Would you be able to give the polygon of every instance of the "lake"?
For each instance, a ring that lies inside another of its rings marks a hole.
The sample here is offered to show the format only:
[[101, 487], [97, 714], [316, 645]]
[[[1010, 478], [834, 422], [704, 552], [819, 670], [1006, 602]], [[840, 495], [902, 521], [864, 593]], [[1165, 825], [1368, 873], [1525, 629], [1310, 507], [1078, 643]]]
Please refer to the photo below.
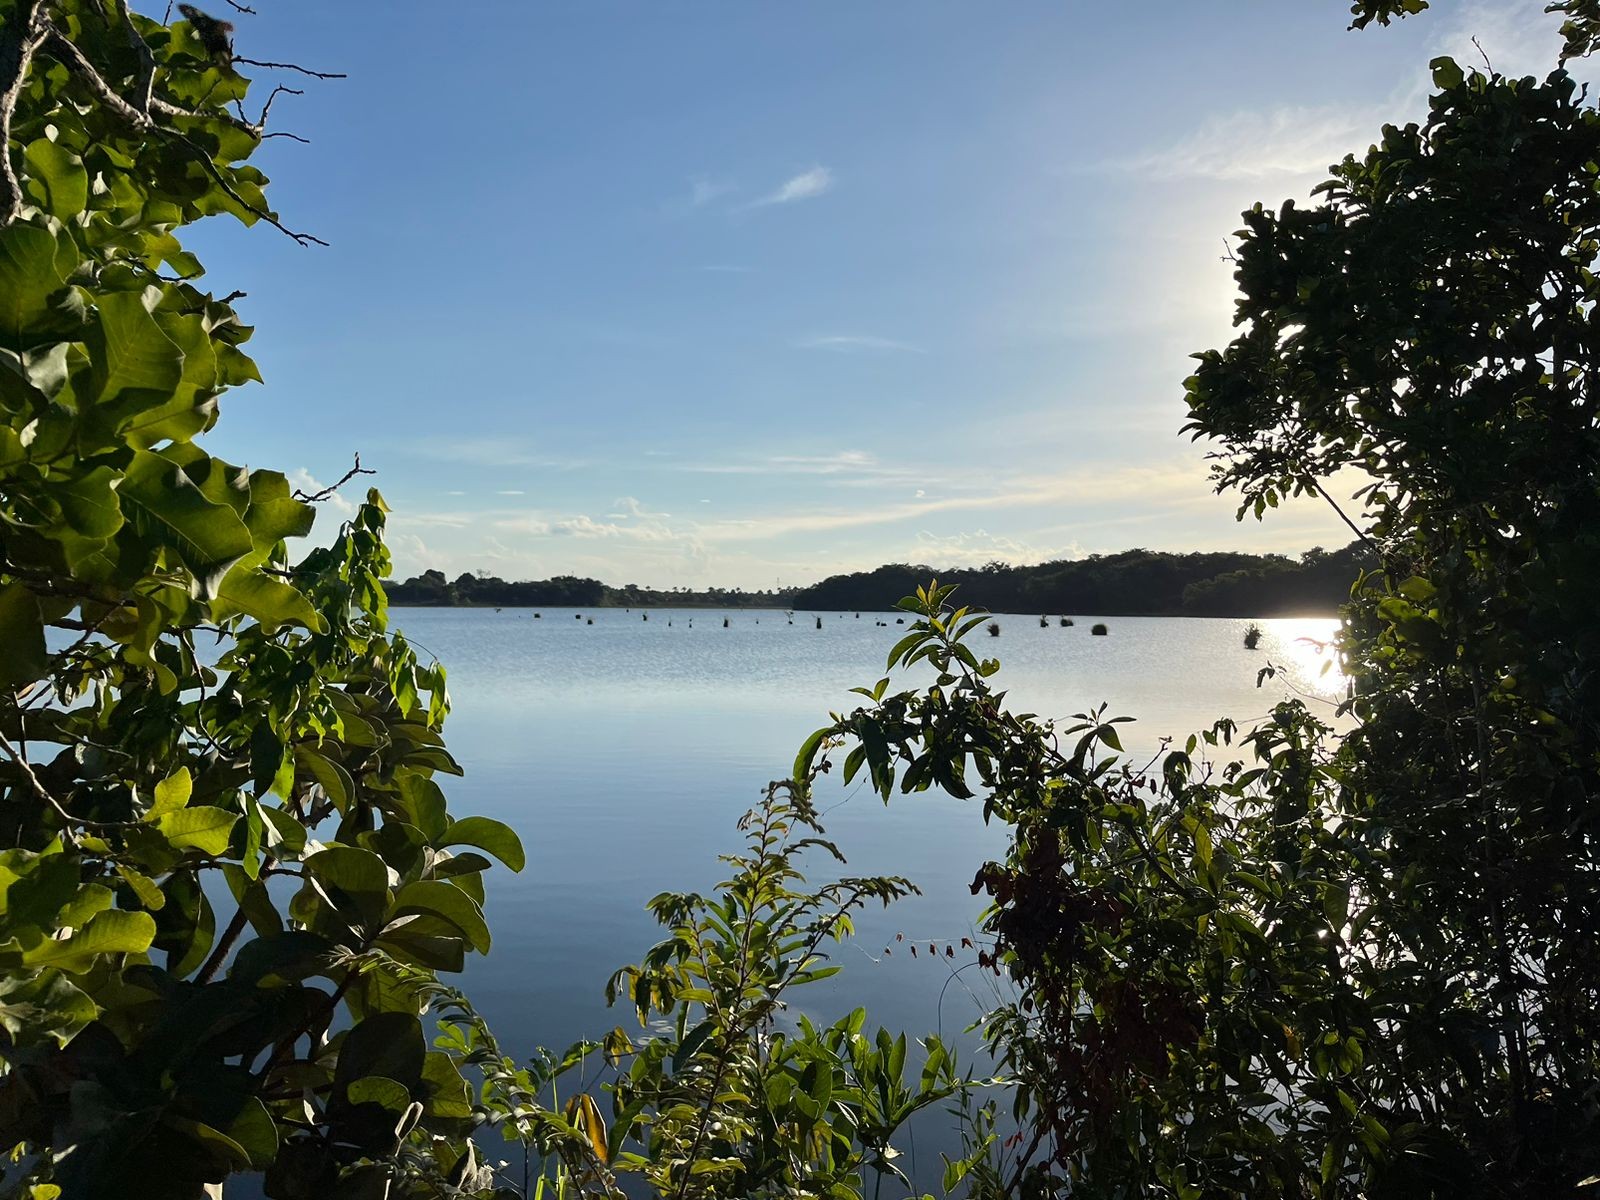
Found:
[[[643, 905], [662, 890], [707, 890], [722, 877], [715, 855], [740, 846], [734, 823], [772, 780], [786, 775], [805, 736], [858, 701], [847, 689], [880, 679], [888, 650], [906, 631], [897, 614], [784, 612], [741, 610], [562, 610], [394, 609], [393, 621], [418, 648], [447, 664], [453, 707], [445, 735], [466, 776], [445, 782], [455, 813], [492, 815], [519, 830], [529, 855], [525, 872], [491, 871], [487, 880], [493, 955], [470, 963], [464, 983], [511, 1053], [526, 1058], [538, 1044], [557, 1049], [620, 1024], [635, 1028], [631, 1010], [606, 1010], [602, 989], [611, 971], [640, 957], [660, 936]], [[1064, 718], [1102, 703], [1137, 720], [1120, 731], [1130, 756], [1155, 754], [1164, 735], [1182, 739], [1224, 715], [1247, 725], [1292, 692], [1313, 697], [1328, 718], [1345, 684], [1317, 645], [1337, 628], [1334, 620], [1259, 620], [1263, 635], [1256, 651], [1243, 649], [1244, 620], [1078, 616], [1068, 629], [1030, 614], [998, 617], [1000, 636], [976, 632], [974, 649], [1003, 663], [998, 679], [1013, 709]], [[810, 1015], [827, 1021], [865, 1004], [870, 1025], [955, 1036], [976, 1018], [987, 998], [973, 971], [951, 982], [955, 962], [884, 952], [899, 932], [918, 942], [957, 943], [972, 931], [981, 906], [968, 887], [981, 862], [1004, 853], [1005, 829], [983, 824], [980, 804], [931, 793], [896, 797], [887, 807], [859, 782], [847, 791], [836, 774], [821, 781], [816, 798], [829, 834], [850, 860], [848, 872], [907, 875], [925, 894], [861, 917], [857, 936], [835, 954], [843, 972], [796, 995]], [[937, 1182], [938, 1159], [926, 1147], [916, 1174]], [[1257, 689], [1257, 671], [1269, 660], [1286, 669]], [[1095, 620], [1110, 626], [1105, 638], [1090, 635]]]

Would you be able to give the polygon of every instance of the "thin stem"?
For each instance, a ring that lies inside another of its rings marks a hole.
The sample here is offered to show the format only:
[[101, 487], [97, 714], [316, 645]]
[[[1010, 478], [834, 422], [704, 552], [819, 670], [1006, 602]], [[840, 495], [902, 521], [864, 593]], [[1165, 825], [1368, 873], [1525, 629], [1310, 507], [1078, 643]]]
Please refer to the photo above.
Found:
[[[202, 985], [211, 983], [242, 935], [248, 923], [248, 917], [242, 902], [236, 910], [221, 938], [193, 981]], [[271, 873], [276, 864], [275, 857], [265, 855], [262, 862], [262, 872]]]

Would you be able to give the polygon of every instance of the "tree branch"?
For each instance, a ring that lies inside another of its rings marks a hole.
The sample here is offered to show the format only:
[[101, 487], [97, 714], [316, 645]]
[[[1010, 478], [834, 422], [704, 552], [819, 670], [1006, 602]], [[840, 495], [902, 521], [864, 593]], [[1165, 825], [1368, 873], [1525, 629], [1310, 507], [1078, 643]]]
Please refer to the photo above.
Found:
[[[60, 801], [44, 786], [20, 751], [4, 733], [0, 733], [0, 749], [4, 749], [39, 798], [45, 801], [69, 826], [75, 825], [90, 829], [114, 829], [131, 827], [138, 822], [100, 822], [77, 817], [68, 812]], [[69, 839], [73, 837], [73, 830], [69, 827], [65, 832]]]
[[235, 55], [231, 60], [235, 63], [269, 69], [287, 70], [322, 80], [345, 79], [349, 76], [344, 73], [320, 72], [303, 67], [297, 64], [261, 61]]
[[43, 40], [38, 0], [21, 0], [0, 34], [0, 228], [7, 227], [17, 219], [23, 206], [21, 183], [12, 162], [10, 149], [11, 127], [17, 103], [34, 54]]
[[257, 137], [262, 133], [259, 129], [224, 112], [206, 114], [193, 112], [154, 97], [150, 100], [150, 113], [142, 112], [116, 92], [75, 44], [57, 29], [47, 25], [44, 42], [112, 113], [137, 130], [163, 137], [182, 146], [229, 197], [244, 210], [265, 221], [301, 245], [329, 245], [323, 239], [290, 229], [274, 214], [246, 200], [229, 181], [209, 152], [183, 133], [156, 123], [154, 115], [170, 118], [217, 119], [234, 124]]
[[328, 500], [345, 484], [358, 475], [376, 475], [376, 470], [362, 468], [359, 453], [354, 455], [354, 465], [335, 483], [310, 494], [297, 488], [292, 495], [295, 499], [308, 503], [318, 503]]

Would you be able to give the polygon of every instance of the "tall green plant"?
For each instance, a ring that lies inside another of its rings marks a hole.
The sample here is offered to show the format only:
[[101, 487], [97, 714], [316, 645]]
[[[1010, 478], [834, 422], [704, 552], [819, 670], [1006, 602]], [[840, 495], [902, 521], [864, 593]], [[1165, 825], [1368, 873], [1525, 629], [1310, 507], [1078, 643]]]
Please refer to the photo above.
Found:
[[477, 1117], [458, 1053], [428, 1050], [421, 1021], [429, 977], [489, 948], [481, 879], [492, 855], [520, 869], [524, 853], [510, 829], [482, 817], [453, 818], [435, 776], [460, 773], [439, 735], [448, 706], [443, 669], [425, 664], [385, 624], [384, 504], [373, 491], [328, 546], [296, 559], [289, 546], [311, 530], [315, 508], [276, 471], [246, 470], [211, 457], [195, 439], [215, 424], [220, 393], [258, 378], [232, 297], [214, 297], [178, 232], [214, 213], [285, 228], [265, 202], [265, 177], [251, 165], [275, 91], [249, 117], [250, 87], [215, 27], [150, 20], [118, 0], [6, 0], [0, 10], [0, 821], [0, 1147], [12, 1152], [9, 1190], [37, 1196], [197, 1196], [235, 1171], [263, 1171], [272, 1197], [473, 1195], [489, 1185], [465, 1138]]
[[[795, 989], [827, 979], [841, 969], [827, 963], [824, 947], [851, 934], [854, 913], [868, 903], [888, 904], [916, 889], [898, 877], [847, 877], [811, 887], [801, 870], [809, 850], [845, 860], [824, 835], [810, 798], [813, 770], [769, 786], [763, 804], [744, 816], [745, 852], [723, 857], [734, 871], [712, 896], [671, 892], [654, 897], [649, 907], [669, 933], [639, 964], [619, 969], [607, 987], [608, 1000], [632, 1004], [644, 1033], [631, 1036], [620, 1026], [602, 1042], [578, 1046], [544, 1078], [549, 1080], [583, 1062], [600, 1060], [609, 1121], [590, 1090], [575, 1091], [560, 1117], [537, 1114], [527, 1125], [534, 1142], [560, 1159], [571, 1194], [622, 1197], [627, 1176], [638, 1176], [654, 1195], [682, 1200], [742, 1200], [759, 1197], [828, 1196], [838, 1200], [881, 1195], [886, 1180], [903, 1196], [909, 1186], [895, 1141], [916, 1114], [969, 1089], [970, 1081], [958, 1075], [954, 1055], [936, 1036], [922, 1038], [919, 1068], [909, 1061], [907, 1038], [881, 1029], [868, 1034], [864, 1008], [823, 1026], [796, 1009]], [[523, 1081], [508, 1077], [510, 1113], [527, 1104]]]

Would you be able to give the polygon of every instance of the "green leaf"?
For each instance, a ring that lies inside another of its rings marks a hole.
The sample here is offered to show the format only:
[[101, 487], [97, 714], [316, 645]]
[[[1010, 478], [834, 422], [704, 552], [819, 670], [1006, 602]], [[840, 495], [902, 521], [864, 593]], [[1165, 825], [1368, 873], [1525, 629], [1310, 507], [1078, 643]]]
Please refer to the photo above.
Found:
[[190, 770], [185, 766], [172, 773], [154, 787], [154, 800], [147, 815], [148, 820], [187, 806], [192, 795], [193, 782]]
[[809, 736], [802, 745], [795, 759], [792, 778], [797, 781], [804, 780], [809, 776], [818, 748], [831, 731], [827, 727], [816, 731]]
[[426, 1053], [424, 1034], [417, 1017], [408, 1012], [384, 1012], [371, 1015], [358, 1023], [346, 1033], [340, 1046], [334, 1077], [335, 1089], [348, 1088], [358, 1080], [378, 1076], [394, 1081], [409, 1092], [417, 1088], [421, 1081]]
[[24, 964], [34, 967], [52, 967], [75, 974], [89, 971], [101, 956], [110, 954], [141, 953], [149, 949], [157, 931], [155, 921], [148, 913], [108, 910], [95, 915], [82, 930], [68, 938], [60, 940], [48, 939], [23, 953]]
[[445, 847], [460, 845], [470, 845], [487, 851], [513, 870], [520, 872], [525, 865], [525, 854], [519, 837], [510, 827], [499, 821], [481, 816], [470, 816], [452, 823], [438, 845]]
[[381, 858], [369, 851], [353, 846], [333, 846], [316, 852], [305, 860], [306, 869], [320, 881], [353, 896], [387, 895], [389, 880], [388, 869]]
[[294, 756], [297, 766], [306, 770], [324, 791], [337, 809], [342, 813], [348, 807], [354, 794], [355, 786], [349, 774], [341, 765], [320, 753], [306, 746], [295, 746]]
[[78, 258], [65, 234], [59, 237], [37, 226], [17, 223], [0, 230], [0, 347], [20, 352], [79, 336], [84, 325], [82, 302], [75, 293], [65, 288], [67, 272], [75, 266]]
[[0, 587], [0, 662], [0, 685], [11, 688], [36, 681], [46, 674], [48, 662], [42, 617], [38, 602], [33, 593], [20, 583], [10, 583]]
[[312, 606], [304, 594], [289, 584], [241, 562], [225, 575], [212, 602], [212, 617], [219, 622], [240, 614], [255, 618], [267, 633], [275, 632], [284, 625], [294, 624], [320, 634], [327, 631], [327, 622]]
[[1460, 86], [1466, 78], [1462, 69], [1451, 57], [1441, 56], [1430, 60], [1430, 68], [1434, 85], [1441, 90], [1448, 91]]
[[480, 907], [467, 893], [450, 883], [436, 880], [422, 880], [405, 885], [395, 893], [390, 925], [403, 925], [406, 917], [419, 914], [439, 917], [458, 930], [473, 948], [480, 953], [488, 953], [490, 946], [490, 934]]
[[183, 379], [184, 354], [165, 334], [146, 306], [147, 293], [114, 292], [101, 294], [96, 298], [98, 322], [88, 334], [98, 403], [107, 404], [135, 392], [127, 398], [133, 403], [159, 403], [177, 389]]
[[374, 1103], [397, 1115], [405, 1112], [411, 1103], [411, 1095], [405, 1086], [392, 1079], [382, 1076], [372, 1075], [355, 1080], [349, 1084], [345, 1094], [351, 1104]]
[[237, 813], [209, 806], [196, 806], [160, 814], [154, 821], [157, 828], [173, 847], [180, 849], [195, 849], [209, 856], [219, 856], [227, 850], [233, 827], [240, 817]]
[[97, 1007], [90, 997], [53, 968], [36, 974], [22, 975], [9, 971], [0, 976], [0, 1025], [10, 1034], [16, 1046], [25, 1048], [49, 1039], [62, 1046], [97, 1016]]
[[29, 144], [24, 151], [28, 190], [38, 206], [61, 220], [71, 220], [87, 208], [89, 180], [80, 157], [48, 138], [41, 138]]
[[231, 507], [207, 499], [186, 472], [161, 455], [136, 449], [118, 492], [125, 511], [131, 511], [141, 532], [174, 549], [194, 578], [193, 594], [202, 599], [210, 599], [234, 564], [253, 550], [253, 541], [247, 528]]

